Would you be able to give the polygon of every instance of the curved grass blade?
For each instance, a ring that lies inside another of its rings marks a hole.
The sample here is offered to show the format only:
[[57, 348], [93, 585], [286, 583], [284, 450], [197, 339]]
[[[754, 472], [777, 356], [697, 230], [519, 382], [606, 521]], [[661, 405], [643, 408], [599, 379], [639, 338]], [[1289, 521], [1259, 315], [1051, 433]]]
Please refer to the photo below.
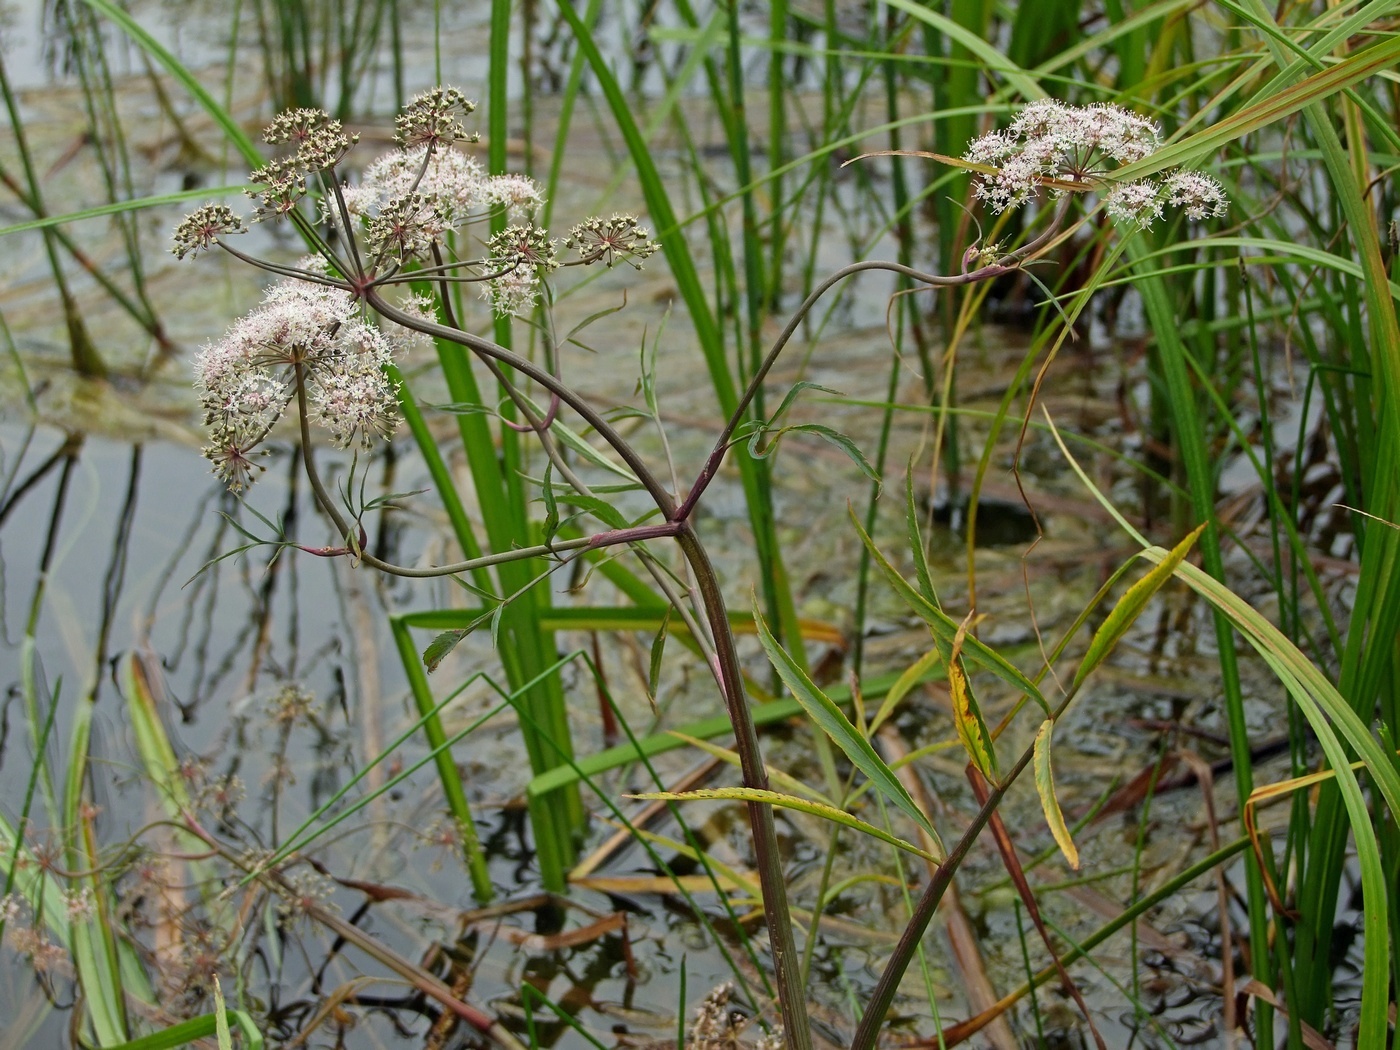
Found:
[[0, 236], [14, 234], [111, 215], [200, 199], [210, 199], [242, 193], [247, 186], [239, 185], [197, 189], [112, 203], [54, 216], [50, 216], [0, 227]]
[[937, 864], [941, 858], [909, 842], [864, 821], [836, 807], [808, 799], [769, 790], [740, 787], [700, 789], [682, 792], [651, 792], [632, 794], [625, 797], [642, 800], [673, 801], [677, 802], [721, 800], [764, 803], [777, 807], [790, 809], [822, 818], [863, 833]]
[[110, 0], [83, 0], [93, 9], [120, 29], [170, 73], [189, 93], [218, 125], [227, 138], [253, 167], [259, 167], [265, 162], [257, 147], [230, 113], [221, 105], [183, 64], [125, 11]]
[[[853, 524], [875, 563], [895, 590], [910, 608], [927, 623], [940, 643], [951, 647], [958, 632], [958, 624], [906, 581], [877, 547], [853, 514]], [[962, 645], [962, 655], [964, 659], [1000, 678], [1015, 689], [1035, 701], [1048, 717], [1051, 712], [1050, 705], [1036, 685], [1025, 675], [997, 653], [974, 637], [967, 635]]]

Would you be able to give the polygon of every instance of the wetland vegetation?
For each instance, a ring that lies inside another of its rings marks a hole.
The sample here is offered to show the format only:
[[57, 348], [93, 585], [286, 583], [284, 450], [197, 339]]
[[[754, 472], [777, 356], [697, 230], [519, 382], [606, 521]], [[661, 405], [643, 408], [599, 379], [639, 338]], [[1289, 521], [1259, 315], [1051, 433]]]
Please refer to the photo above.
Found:
[[1396, 324], [1399, 4], [1080, 0], [728, 4], [256, 0], [184, 9], [109, 0], [48, 0], [8, 10], [3, 32], [0, 545], [6, 691], [0, 716], [0, 1046], [857, 1047], [1395, 1046], [1400, 966], [1400, 324]]

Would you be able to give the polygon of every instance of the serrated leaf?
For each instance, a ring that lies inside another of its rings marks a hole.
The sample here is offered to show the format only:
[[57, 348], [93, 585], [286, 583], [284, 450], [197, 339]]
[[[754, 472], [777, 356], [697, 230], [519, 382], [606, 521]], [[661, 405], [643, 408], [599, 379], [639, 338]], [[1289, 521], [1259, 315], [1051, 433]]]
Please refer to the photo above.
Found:
[[1047, 718], [1042, 724], [1034, 740], [1033, 759], [1035, 784], [1049, 829], [1066, 860], [1075, 871], [1080, 868], [1080, 859], [1066, 823], [1055, 792], [1051, 761], [1051, 737], [1053, 729], [1053, 721]]
[[971, 614], [958, 626], [949, 655], [947, 669], [956, 732], [972, 763], [986, 779], [995, 783], [999, 782], [996, 759], [990, 735], [962, 666], [961, 651], [968, 636], [967, 631], [977, 621]]
[[879, 484], [882, 480], [860, 449], [852, 439], [828, 426], [812, 423], [803, 423], [784, 428], [784, 430], [816, 434], [843, 451], [857, 466], [868, 479]]
[[429, 673], [434, 672], [445, 658], [470, 632], [469, 628], [444, 631], [436, 636], [423, 651], [422, 656], [423, 664]]
[[[882, 480], [859, 448], [849, 437], [821, 424], [806, 423], [796, 424], [772, 431], [760, 427], [749, 437], [748, 448], [749, 454], [755, 459], [766, 459], [776, 451], [782, 438], [790, 432], [812, 433], [837, 446], [855, 463], [866, 477], [878, 484]], [[759, 447], [765, 436], [767, 440], [767, 447]]]
[[720, 800], [764, 803], [813, 815], [861, 832], [934, 863], [938, 863], [940, 858], [911, 843], [835, 807], [796, 796], [768, 790], [743, 787], [700, 789], [682, 792], [650, 792], [627, 795], [633, 799], [683, 802]]
[[755, 606], [755, 622], [761, 643], [778, 674], [798, 702], [818, 726], [828, 735], [881, 794], [908, 816], [942, 848], [941, 840], [936, 830], [883, 759], [879, 756], [866, 738], [860, 735], [838, 706], [809, 678], [773, 636], [761, 614]]
[[[897, 571], [876, 546], [852, 513], [852, 522], [877, 567], [908, 606], [927, 623], [940, 644], [951, 647], [959, 625], [916, 589]], [[993, 674], [1021, 693], [1030, 697], [1049, 716], [1050, 706], [1036, 685], [1025, 675], [1006, 660], [975, 637], [967, 636], [963, 644], [963, 655], [965, 660]]]
[[1205, 528], [1203, 523], [1186, 536], [1167, 556], [1163, 561], [1155, 566], [1127, 591], [1110, 612], [1092, 639], [1071, 686], [1071, 692], [1079, 687], [1091, 672], [1099, 666], [1117, 644], [1151, 599], [1172, 576]]
[[772, 425], [782, 418], [788, 411], [796, 398], [803, 390], [813, 389], [828, 393], [838, 397], [845, 397], [842, 392], [811, 381], [804, 380], [793, 384], [787, 392], [776, 410], [768, 420], [768, 425]]

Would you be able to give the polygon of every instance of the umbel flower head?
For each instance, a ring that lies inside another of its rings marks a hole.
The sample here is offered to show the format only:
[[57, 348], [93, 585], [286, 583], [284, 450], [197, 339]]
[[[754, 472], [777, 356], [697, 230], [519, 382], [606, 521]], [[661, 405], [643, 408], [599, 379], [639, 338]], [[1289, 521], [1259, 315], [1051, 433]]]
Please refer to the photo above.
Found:
[[270, 289], [259, 308], [240, 321], [219, 341], [204, 348], [195, 362], [196, 385], [212, 440], [202, 451], [231, 490], [240, 491], [253, 481], [259, 448], [295, 394], [294, 370], [304, 371], [310, 421], [327, 429], [338, 446], [345, 447], [357, 440], [367, 448], [376, 436], [389, 436], [398, 420], [395, 390], [383, 367], [393, 359], [393, 340], [362, 320], [352, 295], [340, 289], [298, 281], [284, 281]]
[[979, 174], [973, 193], [999, 213], [1026, 203], [1046, 187], [1053, 196], [1073, 191], [1099, 192], [1109, 216], [1126, 225], [1145, 228], [1162, 215], [1165, 206], [1181, 207], [1189, 219], [1202, 219], [1224, 214], [1228, 205], [1223, 189], [1213, 178], [1196, 172], [1175, 172], [1164, 178], [1114, 182], [1114, 170], [1146, 158], [1163, 146], [1159, 128], [1155, 124], [1117, 105], [1069, 106], [1054, 100], [1037, 100], [1024, 107], [1005, 131], [988, 133], [971, 143], [965, 155], [966, 160], [998, 169], [991, 173]]

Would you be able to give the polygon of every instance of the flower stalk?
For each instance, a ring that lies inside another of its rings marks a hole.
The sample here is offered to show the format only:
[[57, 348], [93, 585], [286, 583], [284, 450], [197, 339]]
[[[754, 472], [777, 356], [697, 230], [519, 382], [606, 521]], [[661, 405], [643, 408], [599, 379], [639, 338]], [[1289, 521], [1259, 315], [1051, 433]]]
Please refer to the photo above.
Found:
[[[196, 211], [177, 229], [175, 253], [183, 258], [217, 246], [288, 279], [271, 290], [262, 306], [201, 355], [197, 381], [214, 441], [205, 453], [235, 491], [253, 483], [260, 446], [285, 408], [296, 404], [306, 472], [317, 502], [345, 543], [310, 553], [349, 556], [367, 567], [410, 578], [455, 575], [532, 557], [566, 561], [606, 547], [632, 546], [678, 607], [683, 605], [642, 543], [673, 538], [691, 574], [696, 610], [707, 632], [681, 608], [709, 659], [732, 725], [745, 787], [764, 790], [768, 781], [719, 577], [695, 526], [695, 510], [721, 468], [772, 368], [812, 309], [835, 285], [866, 271], [885, 271], [933, 289], [968, 286], [1007, 274], [1043, 256], [1074, 230], [1068, 216], [1075, 194], [1096, 194], [1107, 213], [1131, 229], [1143, 228], [1170, 206], [1197, 220], [1224, 211], [1224, 192], [1207, 176], [1183, 171], [1152, 180], [1114, 183], [1115, 168], [1142, 159], [1162, 144], [1155, 125], [1117, 107], [1032, 103], [1006, 129], [974, 141], [966, 159], [982, 173], [974, 193], [996, 211], [1006, 210], [1047, 192], [1057, 201], [1042, 231], [1018, 249], [971, 245], [958, 274], [931, 274], [891, 261], [861, 261], [839, 269], [815, 287], [785, 325], [752, 375], [688, 491], [671, 491], [640, 454], [560, 373], [556, 348], [543, 366], [465, 328], [454, 313], [448, 284], [472, 281], [498, 315], [533, 309], [543, 281], [561, 265], [641, 265], [658, 247], [631, 215], [589, 219], [573, 228], [563, 246], [578, 257], [561, 263], [557, 242], [529, 221], [541, 194], [531, 179], [488, 175], [453, 143], [469, 138], [460, 120], [474, 108], [453, 88], [437, 88], [413, 100], [396, 123], [399, 150], [370, 165], [358, 186], [344, 185], [335, 170], [352, 143], [336, 121], [317, 111], [298, 110], [277, 119], [264, 135], [269, 144], [293, 147], [254, 174], [258, 219], [286, 217], [305, 233], [317, 254], [294, 267], [263, 264], [226, 243], [244, 227], [230, 209], [212, 204]], [[394, 565], [367, 552], [355, 510], [344, 513], [315, 468], [311, 424], [325, 426], [338, 446], [368, 446], [394, 429], [397, 395], [385, 368], [400, 352], [429, 339], [458, 346], [494, 374], [524, 423], [502, 422], [537, 437], [559, 476], [584, 496], [592, 495], [561, 453], [550, 430], [560, 410], [571, 410], [604, 442], [644, 489], [661, 520], [425, 568]], [[811, 1034], [772, 807], [751, 801], [748, 812], [787, 1046], [810, 1050]], [[926, 888], [864, 1014], [854, 1046], [873, 1049], [901, 977], [957, 867], [1032, 754], [1029, 749], [998, 784]], [[459, 231], [504, 209], [511, 221], [487, 240], [480, 258], [462, 259], [455, 252]], [[301, 212], [309, 180], [323, 189], [320, 216], [349, 248], [338, 254]], [[393, 285], [426, 280], [438, 288], [437, 299], [395, 300]], [[542, 414], [521, 389], [521, 380], [549, 393], [549, 407]]]

